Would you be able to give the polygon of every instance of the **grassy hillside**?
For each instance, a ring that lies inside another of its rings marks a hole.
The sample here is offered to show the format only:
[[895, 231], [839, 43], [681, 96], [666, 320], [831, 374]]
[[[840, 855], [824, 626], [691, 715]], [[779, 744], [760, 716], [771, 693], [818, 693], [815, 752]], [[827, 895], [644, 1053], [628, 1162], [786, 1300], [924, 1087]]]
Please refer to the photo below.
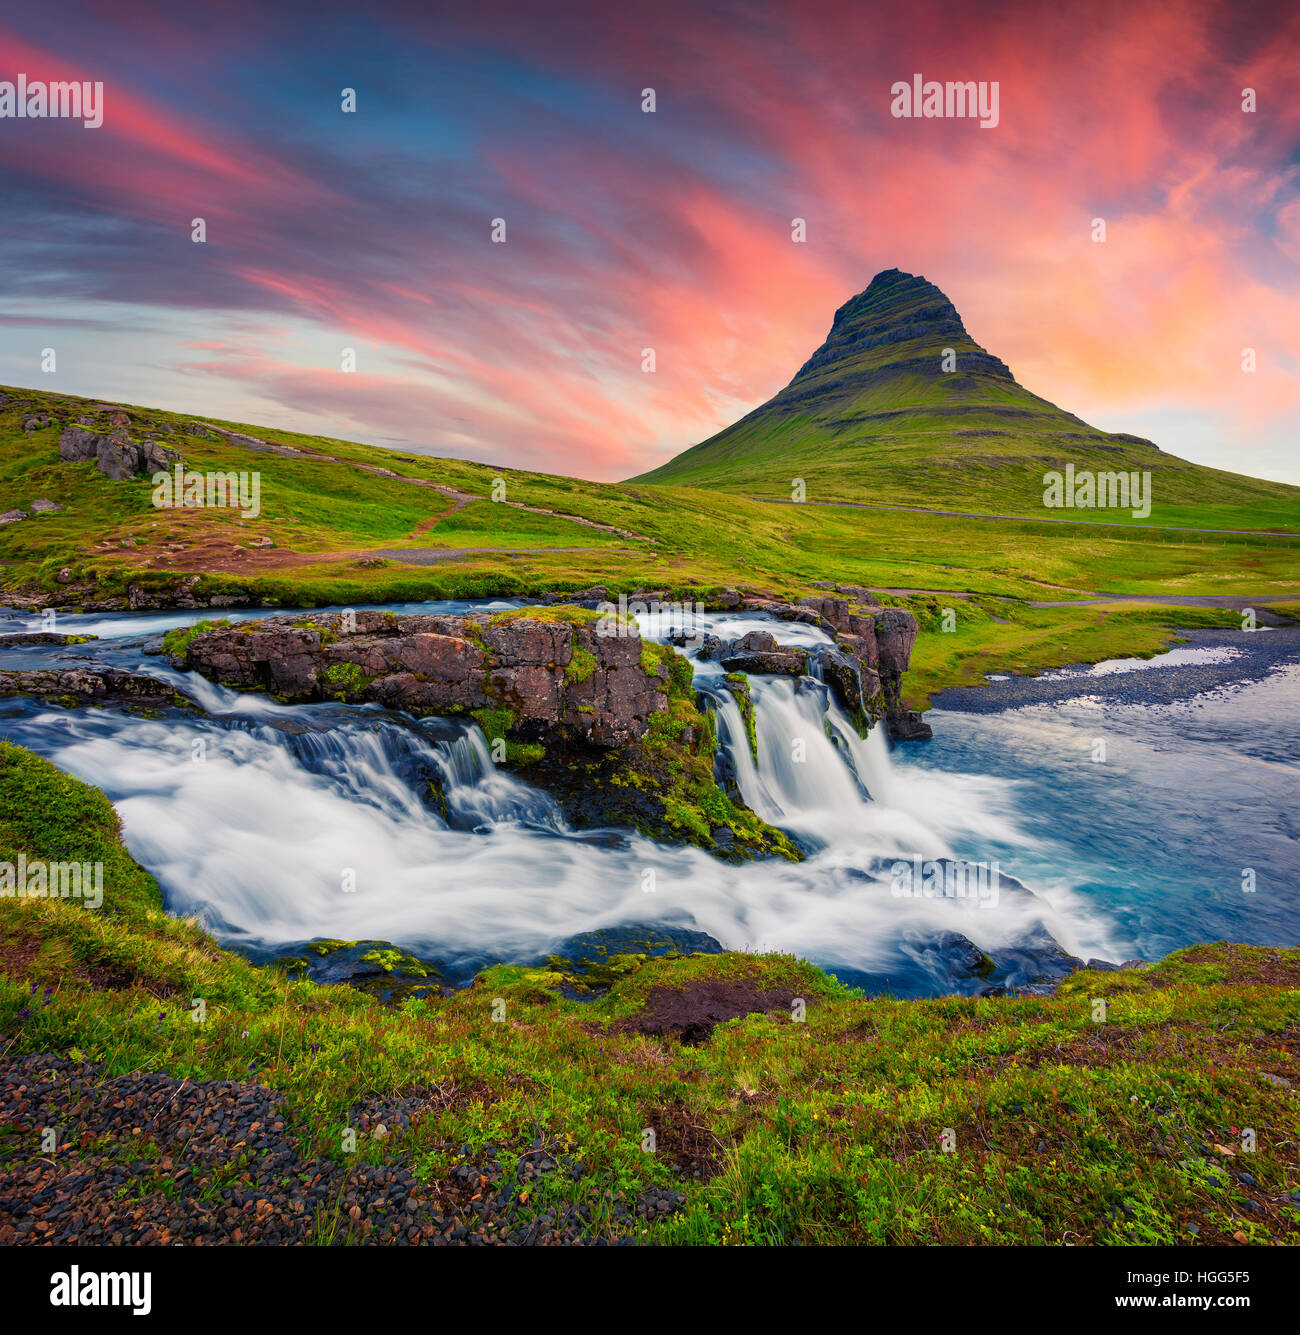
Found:
[[[810, 501], [847, 501], [1040, 517], [1076, 514], [1043, 508], [1043, 474], [1050, 470], [1151, 471], [1152, 513], [1136, 520], [1129, 510], [1098, 510], [1076, 516], [1115, 522], [1300, 531], [1300, 489], [1191, 464], [1131, 435], [1105, 433], [1021, 387], [1006, 366], [973, 341], [948, 299], [932, 284], [891, 269], [838, 311], [829, 337], [782, 392], [725, 430], [633, 481], [714, 487], [737, 494], [790, 498], [794, 478], [802, 478]], [[944, 350], [952, 352], [952, 369], [945, 369]]]
[[[883, 599], [912, 604], [926, 628], [917, 656], [926, 659], [925, 635], [939, 633], [926, 609], [936, 600], [907, 590], [944, 590], [937, 603], [955, 608], [959, 635], [935, 640], [933, 652], [964, 682], [972, 672], [1008, 670], [1025, 661], [1018, 624], [1033, 623], [1039, 648], [1033, 666], [1051, 666], [1123, 652], [1153, 652], [1171, 638], [1167, 628], [1204, 622], [1197, 610], [1127, 605], [1055, 609], [1029, 608], [1028, 601], [1069, 600], [1101, 590], [1130, 594], [1243, 596], [1256, 603], [1297, 593], [1299, 539], [991, 520], [807, 505], [773, 505], [711, 489], [641, 484], [610, 485], [393, 451], [232, 422], [217, 423], [259, 445], [212, 438], [187, 416], [125, 404], [133, 434], [156, 433], [196, 470], [257, 470], [261, 485], [261, 513], [251, 520], [230, 509], [155, 510], [149, 480], [111, 481], [90, 464], [59, 461], [59, 421], [83, 419], [107, 429], [112, 405], [14, 387], [0, 405], [0, 487], [6, 509], [48, 498], [62, 509], [0, 527], [0, 592], [17, 605], [50, 597], [64, 608], [122, 593], [133, 583], [165, 597], [195, 575], [199, 594], [234, 593], [285, 607], [460, 596], [531, 595], [606, 585], [613, 590], [660, 589], [695, 599], [728, 585], [798, 598], [831, 581], [905, 591]], [[992, 614], [959, 593], [1014, 600]], [[26, 433], [23, 418], [47, 412], [52, 423]]]
[[[453, 1237], [458, 1226], [490, 1240], [538, 1230], [682, 1243], [1011, 1243], [1294, 1242], [1300, 1235], [1296, 1028], [1300, 1020], [1300, 952], [1216, 945], [1179, 952], [1147, 972], [1074, 974], [1051, 999], [869, 1000], [799, 960], [773, 955], [616, 956], [588, 966], [491, 967], [468, 990], [387, 1007], [355, 991], [294, 980], [227, 954], [196, 926], [164, 915], [155, 884], [120, 847], [113, 810], [101, 794], [18, 748], [0, 742], [0, 860], [81, 858], [105, 863], [105, 904], [95, 913], [66, 901], [0, 899], [0, 1086], [24, 1071], [28, 1100], [0, 1122], [0, 1197], [18, 1190], [31, 1208], [0, 1222], [0, 1241], [71, 1239], [348, 1242]], [[239, 1138], [185, 1111], [207, 1098], [268, 1111]], [[58, 1150], [46, 1153], [30, 1120], [37, 1099], [71, 1099]], [[160, 1091], [140, 1070], [181, 1078]], [[79, 1194], [94, 1212], [52, 1207]], [[193, 1022], [193, 998], [205, 999], [206, 1019]]]

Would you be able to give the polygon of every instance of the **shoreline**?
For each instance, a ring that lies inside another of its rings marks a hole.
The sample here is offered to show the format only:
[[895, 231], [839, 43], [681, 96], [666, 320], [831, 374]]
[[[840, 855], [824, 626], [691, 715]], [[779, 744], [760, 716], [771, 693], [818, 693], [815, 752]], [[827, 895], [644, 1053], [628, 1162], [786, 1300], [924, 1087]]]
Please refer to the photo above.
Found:
[[1222, 662], [1174, 663], [1164, 666], [1147, 666], [1165, 655], [1143, 660], [1143, 666], [1101, 675], [1091, 671], [1097, 664], [1076, 663], [1050, 669], [1042, 675], [1013, 675], [978, 686], [953, 686], [933, 693], [929, 712], [999, 713], [1032, 705], [1061, 703], [1085, 696], [1119, 704], [1164, 705], [1183, 701], [1224, 686], [1243, 685], [1264, 680], [1274, 671], [1300, 665], [1300, 626], [1292, 625], [1244, 633], [1240, 630], [1188, 629], [1180, 632], [1180, 642], [1165, 653], [1180, 649], [1231, 649], [1239, 651], [1234, 657]]

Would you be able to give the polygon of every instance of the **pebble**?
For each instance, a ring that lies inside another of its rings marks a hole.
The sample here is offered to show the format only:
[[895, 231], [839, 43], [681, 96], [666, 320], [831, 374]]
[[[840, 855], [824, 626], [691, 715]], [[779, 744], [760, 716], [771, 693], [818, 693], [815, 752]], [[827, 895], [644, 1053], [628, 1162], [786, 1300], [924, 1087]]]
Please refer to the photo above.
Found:
[[[584, 1205], [550, 1205], [540, 1212], [526, 1201], [541, 1180], [558, 1171], [577, 1181], [587, 1168], [538, 1136], [524, 1150], [513, 1173], [501, 1162], [501, 1146], [461, 1147], [458, 1161], [439, 1182], [420, 1182], [400, 1157], [380, 1166], [302, 1155], [279, 1091], [254, 1083], [179, 1079], [158, 1071], [109, 1076], [92, 1063], [48, 1053], [0, 1060], [0, 1122], [8, 1153], [0, 1165], [0, 1245], [308, 1244], [328, 1234], [333, 1244], [446, 1245], [626, 1245], [642, 1239], [637, 1222], [664, 1219], [684, 1208], [683, 1194], [651, 1187], [629, 1202], [619, 1195], [596, 1225]], [[422, 1113], [437, 1116], [438, 1103], [409, 1094], [374, 1100], [353, 1113], [352, 1125], [390, 1143]], [[58, 1148], [51, 1154], [41, 1149], [42, 1130], [58, 1128]]]

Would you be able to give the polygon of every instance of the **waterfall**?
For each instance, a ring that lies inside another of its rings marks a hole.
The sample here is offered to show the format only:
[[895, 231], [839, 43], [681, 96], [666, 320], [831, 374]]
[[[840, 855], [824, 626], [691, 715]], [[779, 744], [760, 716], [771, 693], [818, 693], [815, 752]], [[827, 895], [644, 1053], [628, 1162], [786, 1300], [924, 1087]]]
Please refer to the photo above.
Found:
[[[0, 732], [104, 789], [118, 809], [129, 849], [159, 880], [171, 911], [198, 915], [227, 942], [272, 950], [318, 938], [378, 938], [448, 958], [533, 959], [579, 933], [645, 920], [704, 931], [731, 949], [782, 949], [832, 967], [887, 976], [896, 990], [926, 992], [951, 986], [914, 944], [957, 929], [986, 949], [1019, 940], [1043, 920], [1070, 948], [1105, 953], [1103, 932], [1085, 918], [1063, 923], [1027, 891], [989, 908], [891, 895], [888, 869], [897, 859], [949, 857], [978, 836], [1023, 846], [1007, 781], [893, 764], [879, 728], [862, 740], [824, 686], [811, 678], [750, 677], [759, 755], [752, 756], [744, 720], [715, 663], [697, 664], [696, 686], [714, 700], [720, 743], [742, 799], [767, 821], [787, 831], [808, 855], [801, 864], [774, 857], [732, 866], [695, 847], [660, 843], [630, 831], [572, 831], [551, 796], [497, 768], [482, 732], [467, 720], [410, 718], [372, 705], [284, 705], [171, 670], [155, 659], [146, 669], [168, 677], [209, 712], [144, 717], [117, 710], [63, 710], [25, 700], [0, 702]], [[800, 625], [790, 630], [812, 644], [822, 632]]]
[[[744, 802], [764, 819], [786, 831], [807, 851], [822, 850], [864, 838], [875, 840], [874, 857], [878, 860], [891, 854], [937, 858], [953, 856], [947, 840], [923, 817], [925, 801], [917, 793], [911, 801], [891, 762], [882, 727], [876, 726], [864, 741], [825, 686], [811, 678], [754, 677], [749, 678], [757, 737], [757, 762], [753, 757], [740, 708], [729, 692], [705, 683], [719, 721], [719, 740]], [[921, 786], [929, 784], [928, 776], [920, 775]]]

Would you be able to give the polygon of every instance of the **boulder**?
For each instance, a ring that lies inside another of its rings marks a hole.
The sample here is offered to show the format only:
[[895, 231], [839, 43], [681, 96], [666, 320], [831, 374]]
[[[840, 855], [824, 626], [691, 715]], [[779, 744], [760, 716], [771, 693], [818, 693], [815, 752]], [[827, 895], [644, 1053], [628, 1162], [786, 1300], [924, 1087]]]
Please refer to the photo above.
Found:
[[133, 441], [124, 425], [115, 426], [109, 433], [99, 433], [85, 426], [73, 423], [66, 426], [60, 436], [60, 459], [67, 462], [95, 461], [100, 472], [115, 480], [125, 480], [141, 474], [149, 475], [168, 470], [181, 459], [179, 453], [162, 445], [157, 440]]
[[808, 656], [804, 650], [788, 648], [779, 644], [770, 632], [757, 630], [749, 632], [725, 645], [719, 652], [720, 662], [727, 672], [765, 673], [800, 676], [807, 671]]
[[898, 709], [893, 709], [886, 713], [887, 735], [891, 741], [926, 740], [933, 736], [933, 730], [925, 721], [921, 712]]
[[9, 524], [25, 520], [28, 516], [25, 511], [18, 509], [14, 509], [0, 513], [0, 524]]
[[31, 503], [31, 511], [33, 515], [43, 513], [57, 513], [61, 511], [61, 507], [57, 504], [47, 499], [42, 498], [35, 500]]

